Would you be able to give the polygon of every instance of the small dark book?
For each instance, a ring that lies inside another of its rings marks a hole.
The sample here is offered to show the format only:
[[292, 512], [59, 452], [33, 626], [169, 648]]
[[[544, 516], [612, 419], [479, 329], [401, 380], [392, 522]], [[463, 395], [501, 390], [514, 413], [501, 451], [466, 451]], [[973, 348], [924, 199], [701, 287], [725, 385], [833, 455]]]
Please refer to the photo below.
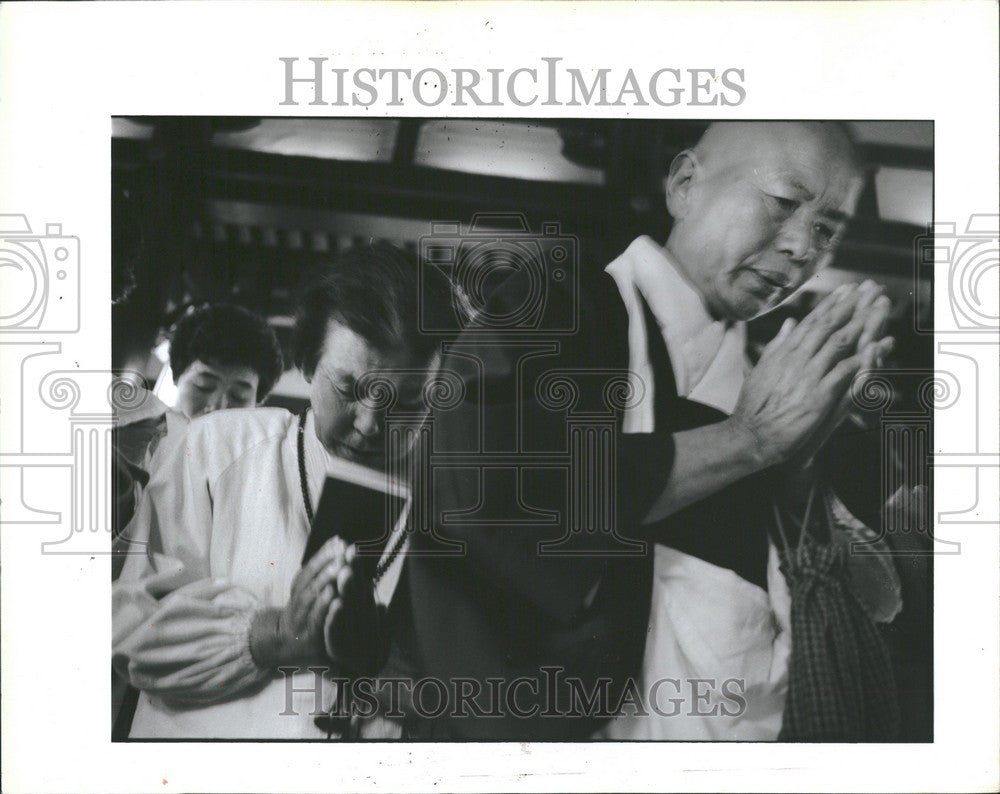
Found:
[[302, 560], [304, 565], [331, 537], [339, 536], [348, 544], [357, 544], [363, 570], [373, 576], [378, 562], [395, 530], [409, 498], [409, 492], [405, 485], [394, 480], [384, 472], [372, 469], [353, 462], [335, 459], [329, 467]]

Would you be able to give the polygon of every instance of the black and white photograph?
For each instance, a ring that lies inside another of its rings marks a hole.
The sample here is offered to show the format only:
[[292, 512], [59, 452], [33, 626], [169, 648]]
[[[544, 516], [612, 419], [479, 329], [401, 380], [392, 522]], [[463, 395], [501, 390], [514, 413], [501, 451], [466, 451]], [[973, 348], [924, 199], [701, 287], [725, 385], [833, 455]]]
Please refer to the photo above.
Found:
[[62, 3], [0, 3], [0, 776], [3, 792], [586, 792], [591, 791], [984, 792], [1000, 790], [1000, 301], [1000, 8], [989, 0], [628, 2], [333, 0]]
[[[112, 163], [116, 296], [112, 317], [114, 367], [136, 386], [116, 425], [116, 556], [112, 603], [116, 739], [831, 741], [931, 741], [933, 737], [933, 536], [928, 527], [932, 420], [926, 397], [933, 338], [914, 329], [934, 322], [930, 280], [910, 268], [912, 242], [932, 220], [933, 123], [921, 121], [699, 121], [136, 117], [113, 120]], [[888, 413], [910, 415], [887, 431]]]

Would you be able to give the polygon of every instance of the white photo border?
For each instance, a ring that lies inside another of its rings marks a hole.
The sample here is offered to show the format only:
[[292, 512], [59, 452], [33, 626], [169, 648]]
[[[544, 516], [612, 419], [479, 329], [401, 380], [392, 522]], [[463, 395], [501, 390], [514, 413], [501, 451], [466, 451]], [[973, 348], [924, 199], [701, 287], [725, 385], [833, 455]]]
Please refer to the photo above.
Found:
[[64, 311], [55, 328], [1, 336], [0, 477], [11, 483], [21, 466], [49, 468], [29, 486], [55, 503], [50, 512], [22, 513], [6, 502], [0, 534], [3, 644], [2, 653], [3, 780], [8, 791], [488, 791], [690, 790], [695, 791], [996, 790], [998, 779], [998, 646], [1000, 533], [996, 529], [998, 335], [995, 318], [963, 325], [964, 274], [936, 268], [936, 369], [947, 372], [979, 405], [938, 439], [934, 534], [962, 543], [962, 554], [939, 558], [935, 573], [935, 741], [911, 745], [614, 744], [111, 744], [109, 726], [110, 558], [102, 554], [41, 552], [66, 535], [68, 425], [57, 422], [34, 428], [28, 449], [21, 426], [36, 406], [57, 403], [92, 418], [110, 383], [110, 118], [115, 115], [476, 116], [476, 107], [387, 106], [384, 98], [369, 107], [283, 106], [282, 57], [330, 57], [345, 67], [514, 69], [549, 56], [586, 69], [737, 68], [744, 70], [746, 98], [739, 106], [523, 107], [482, 108], [489, 117], [726, 118], [931, 119], [935, 125], [935, 218], [963, 234], [972, 218], [997, 213], [998, 153], [997, 4], [988, 2], [808, 3], [182, 3], [5, 4], [0, 12], [0, 214], [23, 214], [37, 234], [67, 240], [66, 301], [78, 295], [79, 315]]

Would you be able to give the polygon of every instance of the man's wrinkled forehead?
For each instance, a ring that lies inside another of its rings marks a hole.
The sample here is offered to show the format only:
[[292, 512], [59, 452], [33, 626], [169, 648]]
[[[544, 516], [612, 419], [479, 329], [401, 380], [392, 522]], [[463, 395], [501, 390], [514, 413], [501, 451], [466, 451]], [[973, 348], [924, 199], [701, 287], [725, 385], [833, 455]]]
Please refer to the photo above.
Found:
[[769, 158], [779, 156], [813, 156], [818, 153], [839, 156], [845, 165], [854, 165], [853, 147], [846, 135], [836, 124], [819, 122], [717, 122], [710, 125], [695, 147], [695, 151], [706, 164], [713, 161], [718, 163], [735, 162], [751, 158]]
[[720, 122], [711, 125], [694, 149], [699, 162], [709, 175], [727, 173], [786, 178], [799, 181], [812, 192], [831, 188], [840, 196], [854, 200], [862, 177], [852, 145], [845, 133], [832, 124], [793, 122]]

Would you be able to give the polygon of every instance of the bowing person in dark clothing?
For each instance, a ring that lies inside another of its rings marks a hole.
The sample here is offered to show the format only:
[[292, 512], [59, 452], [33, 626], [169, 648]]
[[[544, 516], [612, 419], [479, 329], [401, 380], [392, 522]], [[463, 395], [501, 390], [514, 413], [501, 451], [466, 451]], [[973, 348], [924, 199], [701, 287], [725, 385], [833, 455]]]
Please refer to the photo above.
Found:
[[[821, 123], [714, 124], [695, 148], [678, 155], [666, 180], [667, 204], [675, 223], [665, 248], [641, 237], [604, 271], [586, 271], [565, 290], [551, 277], [543, 311], [531, 330], [497, 321], [514, 317], [533, 287], [522, 268], [492, 293], [484, 311], [450, 346], [442, 367], [462, 374], [466, 389], [459, 403], [435, 414], [429, 482], [428, 525], [412, 527], [404, 568], [389, 611], [392, 659], [405, 659], [414, 676], [442, 682], [425, 707], [447, 693], [445, 709], [412, 706], [404, 733], [412, 738], [559, 739], [585, 738], [775, 739], [781, 727], [788, 659], [788, 595], [766, 525], [766, 477], [780, 465], [803, 466], [837, 425], [854, 375], [878, 362], [892, 347], [881, 331], [890, 306], [874, 285], [848, 286], [829, 296], [800, 325], [788, 322], [752, 369], [746, 359], [744, 322], [778, 304], [830, 261], [861, 192], [862, 178], [850, 139], [840, 125]], [[364, 588], [345, 587], [344, 604], [366, 601]]]

